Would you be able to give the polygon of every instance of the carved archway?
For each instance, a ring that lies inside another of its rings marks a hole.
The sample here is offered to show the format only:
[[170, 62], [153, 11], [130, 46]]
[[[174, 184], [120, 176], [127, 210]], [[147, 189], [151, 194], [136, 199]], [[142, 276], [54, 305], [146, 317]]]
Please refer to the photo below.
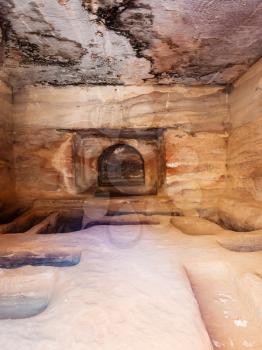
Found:
[[98, 160], [98, 182], [100, 186], [137, 186], [145, 184], [145, 176], [144, 161], [142, 155], [133, 147], [129, 145], [125, 144], [117, 144], [109, 147], [103, 151]]

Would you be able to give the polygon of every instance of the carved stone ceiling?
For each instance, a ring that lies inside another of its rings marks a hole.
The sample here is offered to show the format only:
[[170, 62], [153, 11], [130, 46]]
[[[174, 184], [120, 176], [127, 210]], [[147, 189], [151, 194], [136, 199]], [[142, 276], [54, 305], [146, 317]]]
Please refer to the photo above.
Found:
[[21, 0], [0, 0], [0, 14], [1, 12], [3, 70], [9, 75], [10, 81], [15, 87], [30, 83], [44, 83], [57, 85], [78, 84], [166, 84], [181, 83], [189, 85], [207, 84], [212, 85], [228, 85], [246, 71], [248, 67], [262, 56], [262, 0]]

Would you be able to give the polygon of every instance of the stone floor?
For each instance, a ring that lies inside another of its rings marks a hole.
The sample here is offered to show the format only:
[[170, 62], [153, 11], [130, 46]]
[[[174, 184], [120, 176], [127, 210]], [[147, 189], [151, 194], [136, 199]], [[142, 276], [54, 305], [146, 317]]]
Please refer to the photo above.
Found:
[[[39, 235], [31, 234], [12, 234], [0, 235], [1, 253], [31, 251], [39, 254], [59, 250], [70, 252], [81, 252], [80, 264], [70, 267], [28, 266], [15, 269], [0, 269], [0, 313], [3, 318], [10, 316], [14, 319], [0, 319], [0, 350], [12, 350], [19, 346], [19, 350], [63, 350], [67, 349], [82, 350], [123, 350], [165, 349], [190, 350], [220, 349], [225, 350], [262, 349], [262, 255], [261, 251], [262, 231], [250, 233], [238, 233], [227, 231], [196, 218], [170, 220], [167, 218], [158, 225], [97, 226], [73, 233]], [[28, 318], [20, 319], [23, 315]]]

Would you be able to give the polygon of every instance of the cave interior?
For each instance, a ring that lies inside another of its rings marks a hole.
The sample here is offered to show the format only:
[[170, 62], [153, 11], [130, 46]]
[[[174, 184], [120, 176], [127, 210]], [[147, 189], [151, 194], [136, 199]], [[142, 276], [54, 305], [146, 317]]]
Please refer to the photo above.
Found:
[[[0, 349], [11, 350], [19, 343], [21, 350], [36, 349], [62, 350], [68, 347], [75, 350], [159, 349], [200, 350], [262, 350], [262, 119], [262, 0], [219, 1], [207, 0], [23, 0], [0, 0], [0, 332]], [[61, 322], [68, 327], [66, 332], [57, 331]]]

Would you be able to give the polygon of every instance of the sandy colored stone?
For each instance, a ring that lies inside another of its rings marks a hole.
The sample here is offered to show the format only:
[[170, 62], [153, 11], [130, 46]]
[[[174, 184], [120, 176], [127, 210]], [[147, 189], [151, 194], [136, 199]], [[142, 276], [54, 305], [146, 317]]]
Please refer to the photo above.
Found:
[[212, 222], [202, 218], [194, 217], [185, 217], [181, 216], [180, 218], [179, 216], [171, 219], [171, 222], [173, 225], [184, 233], [191, 235], [216, 235], [223, 234], [227, 231], [220, 226]]
[[[60, 88], [36, 86], [27, 88], [15, 94], [15, 117], [16, 143], [14, 149], [16, 164], [16, 174], [17, 192], [20, 200], [29, 203], [36, 198], [65, 199], [81, 199], [97, 190], [97, 161], [104, 148], [118, 142], [118, 139], [106, 137], [102, 139], [91, 137], [78, 141], [77, 130], [84, 128], [102, 128], [117, 129], [166, 128], [161, 147], [167, 151], [157, 150], [163, 161], [163, 171], [153, 178], [152, 171], [158, 167], [153, 154], [153, 145], [139, 140], [123, 140], [139, 150], [146, 163], [146, 177], [151, 188], [155, 187], [156, 178], [165, 185], [159, 187], [158, 193], [182, 207], [199, 207], [214, 204], [224, 187], [226, 152], [226, 135], [224, 128], [227, 117], [226, 94], [219, 88], [195, 87], [191, 88], [180, 86], [165, 87], [161, 86], [131, 87], [73, 87]], [[55, 129], [65, 129], [61, 133]], [[71, 133], [65, 130], [73, 129]]]
[[4, 210], [5, 204], [10, 205], [15, 202], [14, 180], [13, 163], [13, 136], [12, 132], [13, 128], [12, 113], [12, 92], [10, 87], [4, 82], [0, 80], [0, 103], [1, 107], [0, 112], [0, 210]]
[[156, 85], [146, 86], [91, 86], [77, 87], [73, 86], [57, 87], [43, 86], [27, 86], [14, 94], [15, 114], [15, 122], [18, 129], [29, 125], [40, 129], [47, 128], [59, 128], [63, 129], [70, 128], [139, 128], [180, 127], [192, 132], [201, 131], [222, 131], [227, 117], [226, 95], [220, 87], [186, 87], [181, 85], [167, 86]]
[[220, 244], [223, 247], [231, 251], [236, 252], [261, 252], [262, 250], [262, 230], [256, 230], [258, 231], [253, 231], [248, 233], [244, 232], [235, 233], [234, 235], [230, 234], [229, 231], [225, 234], [225, 237], [222, 237], [217, 240]]
[[249, 200], [250, 201], [245, 201], [240, 199], [224, 198], [219, 201], [218, 208], [218, 215], [220, 219], [227, 228], [237, 231], [252, 231], [262, 229], [262, 206], [261, 202]]
[[244, 191], [256, 201], [262, 201], [262, 111], [262, 61], [260, 60], [236, 83], [233, 91], [229, 99], [230, 115], [230, 119], [233, 128], [230, 134], [228, 146], [228, 173], [229, 179], [228, 186], [233, 192]]
[[[181, 205], [192, 202], [192, 206], [198, 207], [205, 206], [207, 202], [215, 206], [218, 199], [223, 193], [226, 185], [226, 147], [227, 134], [223, 133], [202, 132], [191, 134], [176, 130], [167, 130], [165, 134], [166, 166], [166, 182], [165, 191], [168, 196], [172, 197], [177, 205]], [[206, 200], [207, 195], [210, 197]]]

